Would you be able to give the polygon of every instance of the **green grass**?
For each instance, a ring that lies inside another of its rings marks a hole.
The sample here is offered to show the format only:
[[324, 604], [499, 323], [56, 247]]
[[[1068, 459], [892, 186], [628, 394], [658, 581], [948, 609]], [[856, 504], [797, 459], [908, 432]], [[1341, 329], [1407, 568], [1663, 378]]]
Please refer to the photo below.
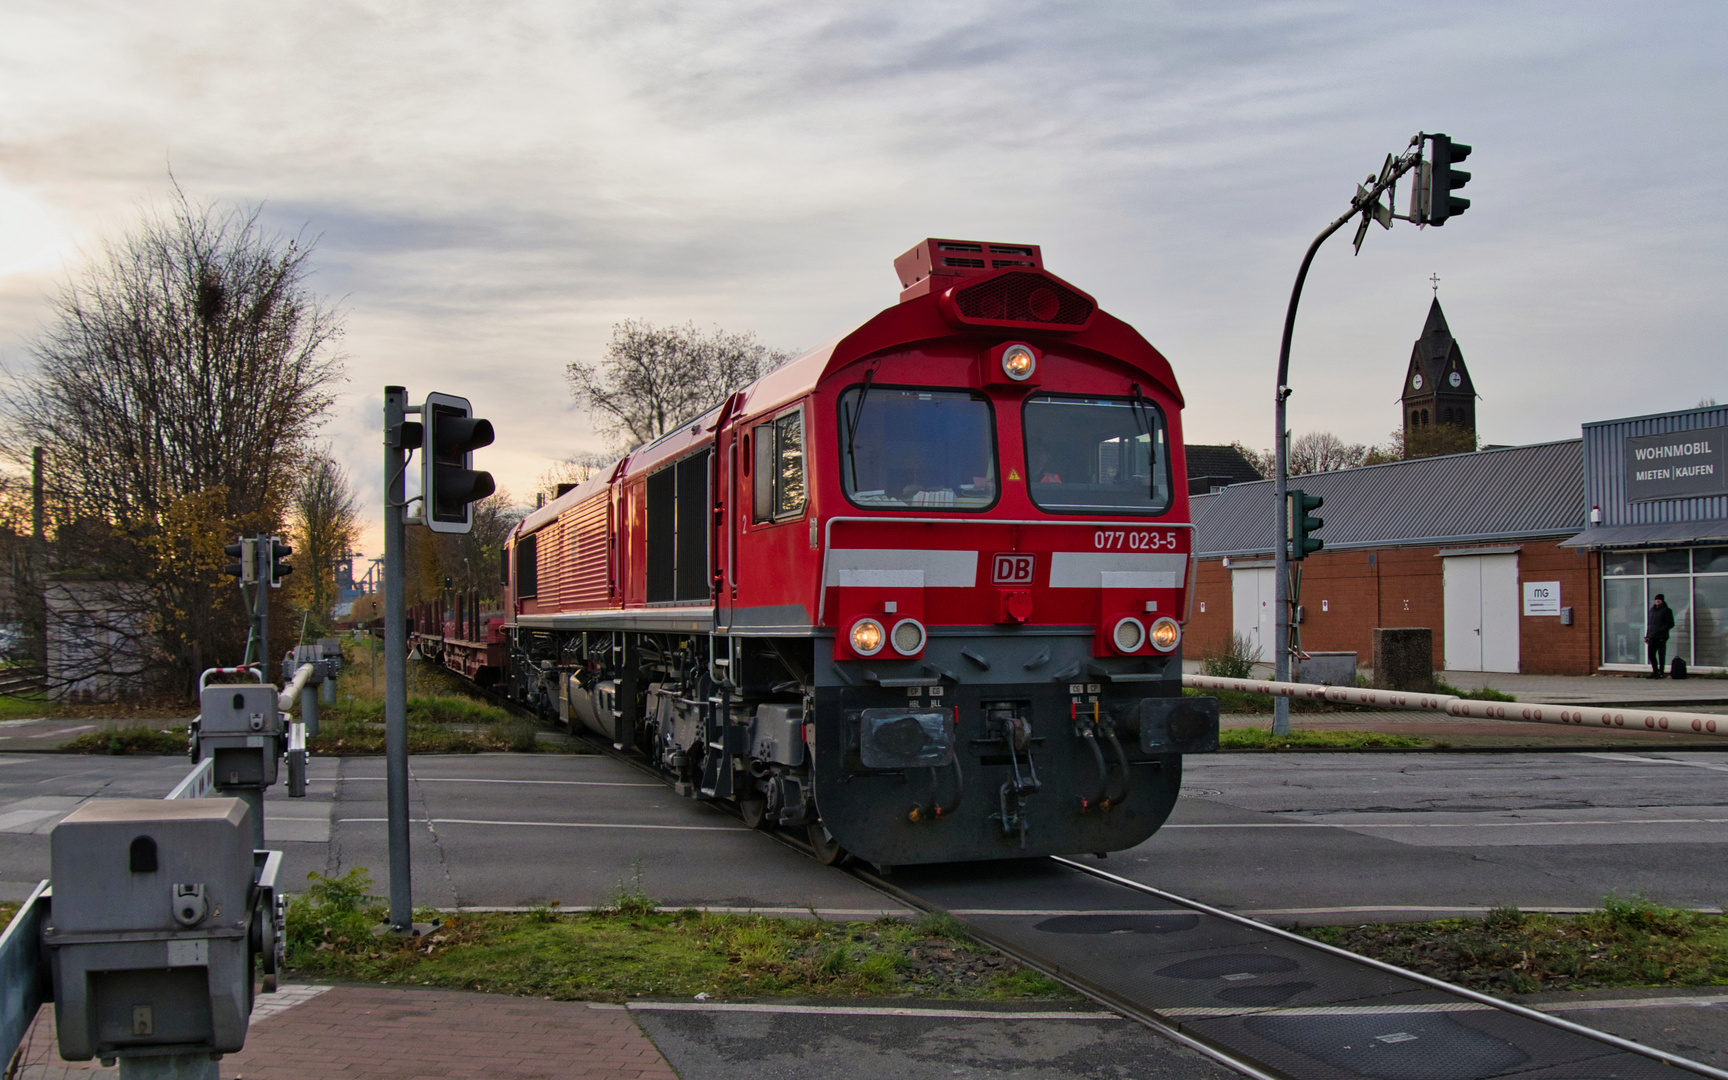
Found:
[[164, 755], [188, 753], [187, 726], [181, 725], [160, 729], [147, 726], [118, 727], [84, 733], [58, 746], [60, 752], [95, 754], [114, 754], [139, 753]]
[[1490, 687], [1465, 691], [1437, 679], [1434, 682], [1434, 692], [1438, 694], [1449, 695], [1467, 699], [1500, 702], [1513, 702], [1517, 700], [1515, 696]]
[[1302, 929], [1309, 937], [1479, 990], [1504, 993], [1615, 987], [1728, 985], [1728, 916], [1657, 906], [1638, 896], [1628, 900], [1609, 895], [1599, 910], [1572, 916], [1526, 913], [1512, 907], [1496, 909], [1481, 919], [1452, 919], [1421, 923]]
[[0, 901], [0, 930], [5, 930], [22, 905], [18, 902]]
[[[455, 697], [410, 697], [407, 710], [410, 753], [467, 753], [493, 751], [587, 753], [595, 751], [582, 744], [548, 743], [537, 740], [538, 725], [532, 720], [492, 705]], [[314, 754], [365, 755], [384, 753], [383, 702], [362, 699], [321, 708], [319, 734], [308, 739], [309, 748]]]
[[56, 706], [46, 700], [39, 690], [23, 694], [0, 695], [0, 720], [27, 718], [52, 715], [57, 711]]
[[[371, 931], [386, 915], [383, 903], [365, 895], [371, 884], [361, 869], [338, 878], [312, 875], [313, 885], [290, 905], [288, 931], [289, 966], [300, 976], [458, 988], [569, 1000], [622, 1001], [641, 996], [688, 998], [702, 992], [714, 997], [904, 995], [962, 999], [1073, 998], [1068, 989], [971, 940], [953, 919], [944, 916], [854, 923], [661, 910], [638, 890], [622, 893], [610, 908], [566, 913], [551, 904], [523, 914], [448, 915], [432, 934], [416, 939], [378, 938]], [[437, 915], [428, 909], [415, 916], [428, 922]]]
[[1449, 744], [1442, 741], [1375, 732], [1294, 730], [1287, 735], [1274, 736], [1269, 728], [1224, 728], [1220, 733], [1220, 750], [1269, 750], [1303, 748], [1351, 749], [1426, 748], [1443, 748]]

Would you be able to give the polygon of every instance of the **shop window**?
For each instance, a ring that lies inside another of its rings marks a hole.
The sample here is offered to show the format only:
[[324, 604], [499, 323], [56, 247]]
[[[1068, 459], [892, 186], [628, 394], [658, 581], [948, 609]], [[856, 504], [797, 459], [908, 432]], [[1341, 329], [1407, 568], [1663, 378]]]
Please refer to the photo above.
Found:
[[1602, 558], [1603, 576], [1608, 577], [1643, 575], [1643, 554], [1607, 553]]
[[1693, 548], [1694, 572], [1702, 574], [1728, 573], [1728, 547]]
[[1664, 574], [1684, 574], [1690, 571], [1690, 550], [1676, 550], [1651, 552], [1647, 554], [1647, 573], [1651, 575]]

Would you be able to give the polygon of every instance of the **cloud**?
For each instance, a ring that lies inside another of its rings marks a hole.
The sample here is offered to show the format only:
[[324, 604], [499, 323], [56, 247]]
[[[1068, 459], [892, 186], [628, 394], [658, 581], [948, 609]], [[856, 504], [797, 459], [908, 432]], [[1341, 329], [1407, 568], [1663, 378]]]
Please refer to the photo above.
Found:
[[[954, 235], [1042, 243], [1051, 269], [1093, 293], [1170, 355], [1187, 395], [1190, 439], [1270, 444], [1272, 366], [1290, 283], [1303, 249], [1370, 171], [1419, 129], [1444, 130], [1474, 145], [1471, 213], [1439, 230], [1375, 230], [1359, 258], [1339, 238], [1316, 259], [1295, 337], [1293, 424], [1377, 441], [1397, 422], [1396, 393], [1433, 274], [1482, 394], [1482, 433], [1497, 443], [1568, 437], [1582, 420], [1675, 407], [1724, 390], [1716, 342], [1725, 277], [1722, 209], [1725, 14], [1711, 4], [1471, 3], [1428, 9], [1367, 3], [961, 2], [924, 5], [455, 3], [126, 4], [117, 1], [14, 4], [0, 52], [0, 190], [36, 204], [62, 230], [55, 251], [93, 250], [165, 189], [168, 166], [192, 194], [263, 204], [273, 226], [319, 236], [316, 283], [348, 311], [351, 380], [328, 434], [374, 501], [381, 386], [468, 394], [501, 432], [483, 460], [520, 493], [549, 461], [599, 444], [561, 382], [565, 363], [597, 356], [615, 322], [632, 317], [756, 330], [766, 343], [793, 349], [833, 336], [894, 301], [891, 258], [926, 235]], [[31, 267], [0, 276], [0, 360], [17, 367], [59, 270]]]

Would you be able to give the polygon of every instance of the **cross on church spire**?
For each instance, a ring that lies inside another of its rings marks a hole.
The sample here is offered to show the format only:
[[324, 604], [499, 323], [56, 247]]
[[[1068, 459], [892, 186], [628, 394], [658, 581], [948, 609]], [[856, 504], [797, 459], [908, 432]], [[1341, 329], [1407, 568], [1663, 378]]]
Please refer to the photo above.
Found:
[[1430, 278], [1431, 282], [1431, 286], [1435, 297], [1437, 300], [1437, 291], [1440, 280], [1437, 273], [1433, 273]]

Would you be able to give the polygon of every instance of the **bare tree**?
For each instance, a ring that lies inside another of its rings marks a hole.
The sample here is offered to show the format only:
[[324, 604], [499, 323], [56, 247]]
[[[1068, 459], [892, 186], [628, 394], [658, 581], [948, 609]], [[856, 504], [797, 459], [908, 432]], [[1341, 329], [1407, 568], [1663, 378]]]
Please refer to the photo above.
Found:
[[536, 490], [545, 493], [550, 500], [561, 486], [582, 484], [597, 474], [608, 469], [618, 461], [620, 455], [594, 452], [580, 452], [551, 465], [536, 478]]
[[615, 447], [624, 450], [657, 437], [721, 403], [727, 395], [785, 362], [790, 355], [757, 343], [753, 332], [730, 333], [717, 328], [704, 334], [692, 324], [660, 328], [639, 319], [615, 324], [612, 337], [599, 364], [570, 363], [566, 373], [577, 405], [593, 412]]
[[32, 446], [44, 446], [48, 516], [56, 534], [50, 570], [75, 570], [86, 579], [126, 583], [113, 591], [114, 618], [151, 657], [150, 670], [169, 686], [188, 687], [202, 665], [238, 661], [245, 624], [236, 589], [221, 575], [222, 545], [241, 532], [276, 531], [343, 370], [340, 315], [317, 298], [307, 285], [312, 244], [269, 233], [259, 224], [259, 209], [194, 205], [177, 186], [166, 208], [147, 217], [62, 286], [53, 302], [54, 321], [30, 346], [33, 369], [13, 379], [0, 404], [0, 451], [20, 466], [29, 461]]
[[409, 603], [419, 603], [443, 596], [452, 591], [463, 593], [477, 588], [484, 603], [494, 603], [502, 594], [502, 555], [509, 530], [525, 515], [523, 510], [513, 505], [509, 493], [501, 488], [492, 495], [472, 505], [473, 527], [468, 534], [437, 534], [424, 529], [408, 529], [405, 559], [408, 572], [406, 583]]
[[1263, 477], [1271, 477], [1275, 475], [1276, 469], [1276, 458], [1271, 450], [1255, 450], [1250, 448], [1238, 439], [1229, 445], [1240, 453], [1256, 470]]
[[1333, 433], [1321, 431], [1308, 433], [1293, 439], [1288, 456], [1288, 472], [1292, 475], [1304, 475], [1353, 468], [1362, 464], [1370, 448], [1361, 444], [1347, 444]]
[[337, 597], [336, 562], [351, 552], [361, 533], [356, 498], [345, 470], [325, 451], [313, 455], [291, 497], [291, 509], [295, 550], [293, 590], [302, 610], [310, 615], [320, 632], [328, 626]]

